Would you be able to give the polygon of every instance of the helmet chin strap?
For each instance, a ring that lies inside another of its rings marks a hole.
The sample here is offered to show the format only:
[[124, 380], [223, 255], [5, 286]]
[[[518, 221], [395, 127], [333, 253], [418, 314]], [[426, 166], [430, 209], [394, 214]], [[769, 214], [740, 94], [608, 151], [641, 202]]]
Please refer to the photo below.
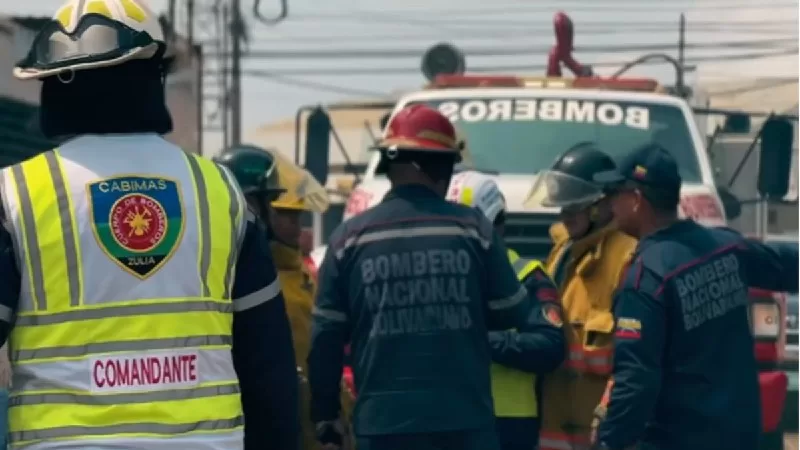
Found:
[[427, 170], [420, 164], [416, 161], [412, 160], [410, 163], [421, 175], [428, 180], [430, 186], [434, 187], [438, 189], [444, 181], [447, 184], [449, 184], [449, 179], [453, 174], [452, 169], [450, 172], [448, 177], [440, 178], [432, 176], [431, 173], [432, 169], [437, 175], [444, 175], [444, 172], [440, 173], [438, 170], [434, 170], [431, 167]]
[[428, 179], [428, 180], [431, 184], [435, 184], [435, 183], [432, 177], [424, 170], [422, 168], [416, 161], [412, 161], [411, 164], [416, 170], [426, 178]]

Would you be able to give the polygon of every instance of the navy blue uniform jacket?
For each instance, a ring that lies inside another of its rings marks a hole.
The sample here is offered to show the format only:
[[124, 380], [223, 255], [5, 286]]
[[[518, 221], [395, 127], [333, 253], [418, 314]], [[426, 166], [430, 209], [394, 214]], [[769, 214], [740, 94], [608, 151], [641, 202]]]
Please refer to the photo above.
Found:
[[531, 310], [530, 319], [523, 330], [490, 331], [489, 339], [493, 361], [508, 367], [531, 373], [544, 374], [555, 370], [565, 359], [567, 346], [562, 326], [563, 322], [563, 313], [555, 284], [542, 269], [536, 269], [524, 278], [523, 283], [527, 290], [531, 301]]
[[614, 362], [614, 383], [606, 416], [598, 432], [598, 440], [613, 449], [625, 448], [638, 441], [646, 442], [661, 450], [699, 450], [703, 449], [750, 450], [757, 448], [760, 425], [760, 405], [753, 337], [748, 317], [749, 305], [748, 286], [779, 291], [797, 291], [798, 253], [787, 248], [777, 251], [761, 243], [749, 240], [732, 230], [706, 228], [692, 221], [680, 221], [641, 240], [615, 299], [616, 332]]
[[318, 290], [313, 317], [312, 343], [308, 362], [314, 420], [333, 420], [338, 416], [340, 383], [344, 345], [350, 342], [355, 382], [358, 395], [353, 422], [356, 435], [367, 436], [476, 429], [494, 427], [489, 370], [491, 361], [487, 335], [489, 329], [502, 330], [524, 325], [528, 319], [529, 299], [509, 263], [503, 242], [480, 211], [446, 201], [424, 186], [403, 186], [394, 188], [380, 204], [340, 225], [332, 234], [328, 250], [320, 269]]
[[[237, 263], [233, 292], [234, 311], [233, 332], [233, 360], [239, 378], [245, 419], [245, 449], [297, 450], [299, 445], [299, 422], [296, 366], [293, 349], [291, 332], [282, 295], [278, 289], [277, 277], [264, 228], [251, 219], [247, 224], [246, 233]], [[17, 266], [10, 234], [5, 227], [0, 226], [0, 273], [4, 277], [0, 286], [0, 305], [15, 311], [19, 298], [21, 278]], [[0, 342], [6, 342], [13, 324], [0, 320]]]

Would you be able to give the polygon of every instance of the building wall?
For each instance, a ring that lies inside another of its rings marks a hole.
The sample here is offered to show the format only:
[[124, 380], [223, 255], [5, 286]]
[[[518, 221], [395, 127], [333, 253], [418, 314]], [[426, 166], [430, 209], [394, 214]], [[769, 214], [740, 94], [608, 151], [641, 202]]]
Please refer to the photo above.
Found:
[[[755, 233], [760, 229], [759, 222], [764, 223], [757, 206], [753, 201], [758, 198], [757, 187], [759, 160], [759, 149], [758, 144], [745, 163], [731, 188], [732, 193], [747, 203], [742, 206], [742, 215], [729, 224], [734, 228], [744, 233]], [[722, 137], [712, 148], [712, 164], [717, 172], [718, 184], [726, 185], [745, 156], [754, 136]], [[775, 203], [768, 205], [766, 217], [767, 233], [772, 234], [795, 233], [798, 229], [797, 181], [798, 173], [797, 168], [798, 162], [797, 153], [795, 153], [791, 175], [793, 181], [790, 185], [790, 191], [786, 198], [790, 203], [783, 204]]]
[[184, 57], [178, 58], [173, 72], [167, 76], [166, 99], [173, 121], [173, 131], [165, 137], [185, 150], [195, 153], [200, 153], [202, 148], [202, 131], [201, 126], [202, 102], [198, 100], [202, 98], [202, 51], [198, 45], [191, 53], [187, 52]]
[[30, 103], [38, 103], [40, 82], [36, 81], [24, 82], [16, 79], [13, 75], [13, 67], [25, 54], [28, 46], [33, 38], [33, 33], [29, 30], [18, 25], [11, 21], [0, 18], [0, 96], [6, 97]]
[[[199, 120], [201, 111], [202, 83], [200, 76], [202, 69], [201, 49], [197, 47], [192, 52], [186, 51], [176, 60], [175, 71], [168, 76], [166, 90], [167, 102], [173, 121], [173, 132], [165, 137], [171, 141], [182, 147], [185, 151], [200, 153], [202, 133]], [[12, 71], [15, 63], [25, 55], [36, 33], [32, 30], [21, 26], [10, 20], [0, 18], [0, 97], [10, 98], [36, 105], [39, 101], [40, 81], [20, 81], [13, 77]]]

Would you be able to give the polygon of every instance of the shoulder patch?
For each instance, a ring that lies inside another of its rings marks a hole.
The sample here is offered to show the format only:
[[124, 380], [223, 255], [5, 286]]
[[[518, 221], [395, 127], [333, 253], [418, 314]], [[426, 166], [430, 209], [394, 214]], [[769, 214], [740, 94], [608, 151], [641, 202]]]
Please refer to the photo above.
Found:
[[171, 179], [138, 175], [126, 175], [93, 182], [86, 185], [91, 210], [92, 228], [99, 245], [106, 255], [124, 270], [137, 278], [145, 279], [157, 272], [169, 259], [175, 251], [184, 231], [184, 211], [179, 182]]
[[642, 325], [640, 320], [634, 318], [622, 317], [617, 318], [617, 325], [615, 333], [615, 337], [626, 339], [633, 339], [633, 340], [641, 338]]
[[561, 312], [558, 306], [550, 302], [542, 304], [542, 313], [545, 320], [552, 325], [560, 329], [563, 325], [563, 321]]

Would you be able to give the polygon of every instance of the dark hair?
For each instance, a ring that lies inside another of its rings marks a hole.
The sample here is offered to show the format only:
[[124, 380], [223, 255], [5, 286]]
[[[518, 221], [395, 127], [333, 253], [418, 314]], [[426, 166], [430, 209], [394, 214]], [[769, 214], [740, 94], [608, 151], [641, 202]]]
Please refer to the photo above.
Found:
[[405, 151], [400, 151], [394, 159], [390, 160], [386, 157], [385, 153], [381, 155], [383, 161], [389, 168], [392, 163], [404, 163], [406, 164], [415, 163], [421, 171], [425, 173], [429, 178], [435, 182], [441, 181], [450, 178], [453, 174], [456, 158], [456, 154], [446, 154], [431, 152]]
[[662, 214], [675, 214], [680, 200], [680, 192], [673, 189], [666, 189], [652, 186], [652, 185], [637, 183], [637, 187], [653, 209], [655, 211]]
[[64, 77], [74, 76], [72, 80], [65, 84], [56, 76], [44, 78], [41, 93], [40, 119], [42, 132], [49, 138], [74, 134], [169, 133], [172, 129], [172, 121], [166, 105], [164, 82], [164, 68], [162, 62], [157, 60], [133, 60], [117, 66], [75, 72]]
[[500, 211], [496, 217], [495, 218], [493, 225], [496, 226], [501, 226], [505, 225], [506, 221], [506, 215], [505, 211]]

